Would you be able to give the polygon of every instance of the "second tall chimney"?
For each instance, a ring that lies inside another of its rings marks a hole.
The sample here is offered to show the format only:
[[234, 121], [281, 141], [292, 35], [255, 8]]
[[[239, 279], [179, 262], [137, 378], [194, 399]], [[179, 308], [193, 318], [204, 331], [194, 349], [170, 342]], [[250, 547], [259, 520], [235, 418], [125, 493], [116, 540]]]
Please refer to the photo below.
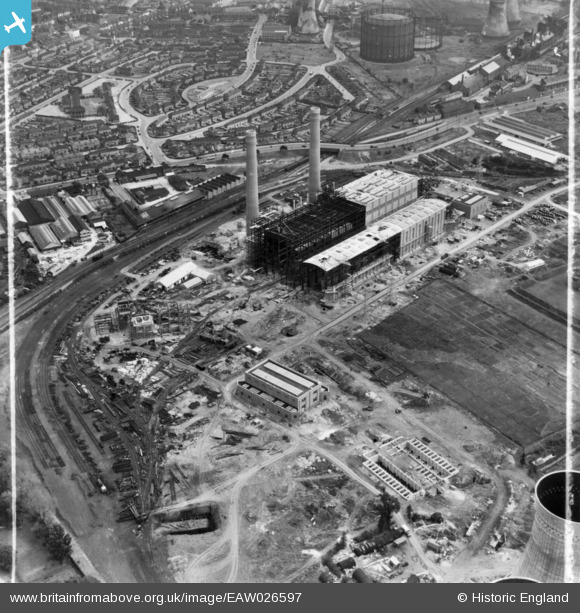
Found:
[[246, 231], [247, 233], [252, 222], [259, 216], [258, 176], [257, 157], [257, 142], [255, 129], [246, 131]]
[[309, 203], [316, 203], [321, 188], [320, 169], [320, 109], [317, 107], [311, 107], [310, 124], [310, 140], [309, 163], [309, 178], [308, 199]]

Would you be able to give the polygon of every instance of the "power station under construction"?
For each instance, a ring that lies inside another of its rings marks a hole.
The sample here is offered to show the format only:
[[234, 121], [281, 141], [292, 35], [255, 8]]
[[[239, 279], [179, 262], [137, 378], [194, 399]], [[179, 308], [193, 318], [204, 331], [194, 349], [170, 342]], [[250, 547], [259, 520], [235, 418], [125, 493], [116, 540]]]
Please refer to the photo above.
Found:
[[442, 235], [448, 203], [435, 199], [419, 199], [419, 181], [414, 175], [389, 169], [381, 169], [355, 180], [332, 193], [320, 190], [320, 110], [314, 106], [311, 110], [309, 165], [309, 203], [283, 215], [259, 215], [255, 132], [247, 132], [246, 229], [247, 265], [264, 273], [278, 274], [289, 285], [318, 289], [325, 292], [325, 298], [333, 300], [343, 291], [379, 272], [381, 268], [436, 240]]
[[524, 553], [519, 570], [520, 575], [544, 583], [580, 582], [580, 471], [558, 471], [546, 475], [537, 482], [535, 490], [535, 515], [530, 538]]
[[364, 10], [361, 16], [361, 32], [360, 55], [361, 59], [378, 63], [399, 63], [411, 60], [414, 56], [414, 50], [426, 50], [439, 48], [442, 44], [443, 36], [443, 19], [432, 11], [428, 14], [420, 13], [404, 7], [387, 5], [383, 4], [372, 6]]

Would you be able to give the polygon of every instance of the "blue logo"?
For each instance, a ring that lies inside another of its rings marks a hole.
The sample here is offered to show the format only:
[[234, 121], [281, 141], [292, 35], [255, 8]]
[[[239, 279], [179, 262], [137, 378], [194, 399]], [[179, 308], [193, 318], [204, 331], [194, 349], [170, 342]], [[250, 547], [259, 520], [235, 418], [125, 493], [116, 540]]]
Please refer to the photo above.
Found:
[[31, 0], [0, 0], [0, 50], [12, 45], [23, 45], [29, 42], [31, 38], [32, 23], [31, 22]]

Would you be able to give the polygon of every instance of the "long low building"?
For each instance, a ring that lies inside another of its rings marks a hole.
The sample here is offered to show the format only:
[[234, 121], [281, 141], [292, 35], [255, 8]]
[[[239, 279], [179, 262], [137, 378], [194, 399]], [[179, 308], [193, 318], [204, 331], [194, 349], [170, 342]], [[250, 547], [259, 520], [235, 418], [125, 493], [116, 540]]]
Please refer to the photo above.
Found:
[[506, 115], [502, 115], [485, 121], [484, 123], [495, 131], [543, 146], [547, 146], [556, 141], [563, 138], [563, 135], [557, 132], [529, 124], [518, 118]]
[[382, 265], [406, 256], [421, 247], [437, 239], [443, 234], [446, 211], [449, 205], [441, 200], [431, 198], [419, 200], [415, 203], [334, 246], [319, 253], [305, 260], [302, 265], [306, 270], [307, 285], [322, 290], [360, 281], [375, 274]]
[[170, 290], [194, 277], [199, 278], [202, 282], [206, 283], [212, 279], [213, 274], [199, 267], [194, 262], [185, 262], [165, 275], [158, 278], [157, 282], [160, 287], [166, 290]]
[[533, 159], [539, 160], [551, 165], [555, 165], [562, 159], [567, 160], [568, 156], [550, 149], [503, 134], [496, 138], [496, 142], [500, 145], [512, 151], [526, 155]]
[[302, 413], [322, 401], [326, 400], [328, 396], [328, 389], [319, 382], [290, 368], [271, 360], [265, 360], [245, 373], [245, 379], [237, 383], [237, 394], [250, 405], [263, 408], [277, 415], [294, 421], [298, 419]]

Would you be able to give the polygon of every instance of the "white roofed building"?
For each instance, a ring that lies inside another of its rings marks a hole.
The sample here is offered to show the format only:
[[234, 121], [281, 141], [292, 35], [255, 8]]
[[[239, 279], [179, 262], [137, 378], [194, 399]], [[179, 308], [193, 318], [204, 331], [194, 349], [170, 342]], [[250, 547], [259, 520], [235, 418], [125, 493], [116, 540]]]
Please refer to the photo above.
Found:
[[182, 284], [193, 277], [199, 278], [202, 282], [207, 283], [213, 278], [213, 274], [199, 267], [194, 262], [185, 262], [165, 275], [158, 278], [157, 282], [160, 287], [166, 290], [172, 289], [178, 285]]
[[388, 169], [380, 169], [356, 180], [336, 190], [337, 193], [349, 201], [364, 206], [366, 210], [366, 224], [375, 222], [405, 207], [415, 201], [418, 196], [418, 178], [413, 175]]

